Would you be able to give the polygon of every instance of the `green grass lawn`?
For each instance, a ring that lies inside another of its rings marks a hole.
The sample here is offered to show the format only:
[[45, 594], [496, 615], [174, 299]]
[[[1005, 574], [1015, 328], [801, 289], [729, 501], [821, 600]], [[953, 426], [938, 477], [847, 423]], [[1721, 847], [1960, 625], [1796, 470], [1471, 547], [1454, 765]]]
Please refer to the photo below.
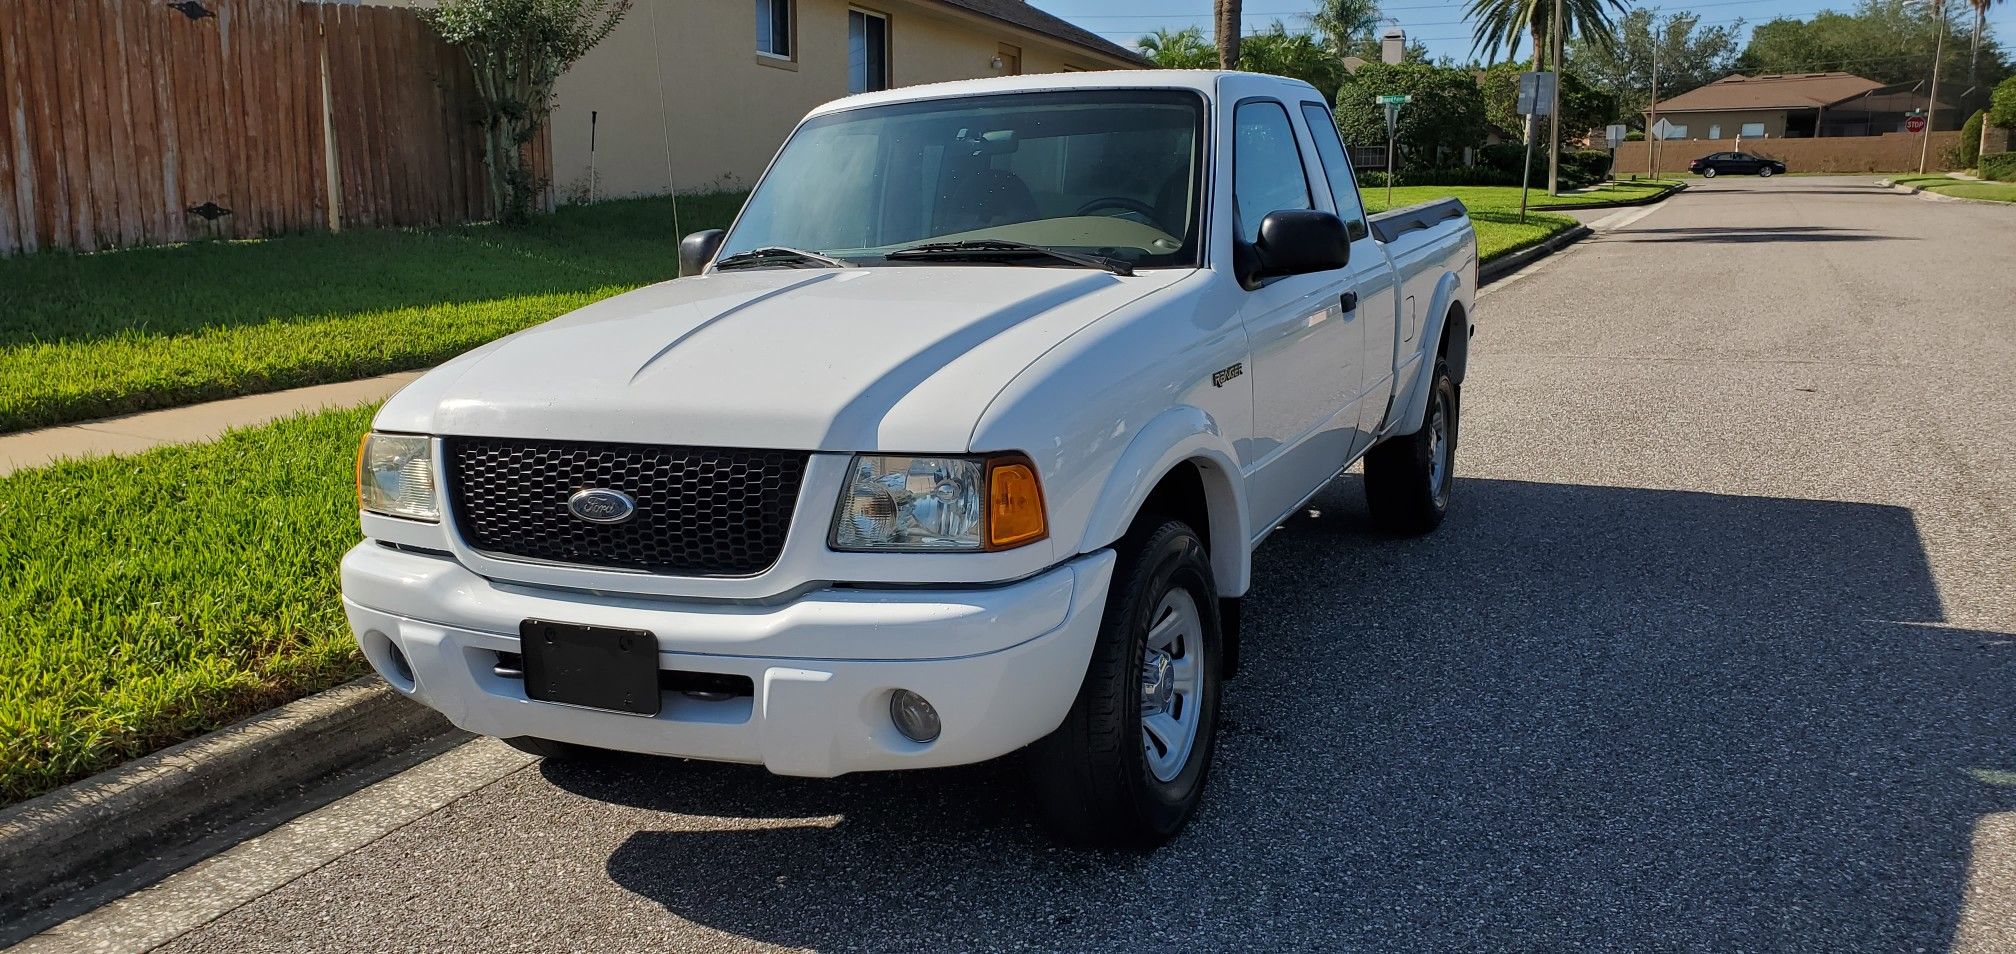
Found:
[[[1529, 211], [1524, 223], [1519, 222], [1519, 188], [1513, 187], [1479, 186], [1408, 186], [1393, 188], [1392, 207], [1396, 208], [1448, 197], [1460, 199], [1469, 211], [1478, 235], [1480, 261], [1487, 261], [1524, 249], [1575, 227], [1578, 221], [1568, 216], [1530, 211], [1539, 207], [1538, 200], [1550, 199], [1542, 189], [1529, 194]], [[1367, 187], [1361, 192], [1369, 210], [1376, 213], [1387, 209], [1385, 188]], [[1661, 187], [1647, 186], [1641, 189], [1613, 193], [1609, 201], [1623, 201], [1625, 195], [1636, 199], [1655, 192]], [[1556, 204], [1566, 203], [1570, 197], [1564, 196], [1556, 200]]]
[[[360, 230], [231, 243], [204, 243], [83, 255], [45, 254], [0, 261], [0, 432], [422, 367], [615, 293], [676, 275], [676, 240], [669, 199], [657, 198], [565, 208], [521, 231], [479, 226], [418, 230]], [[741, 204], [741, 193], [681, 197], [681, 231], [724, 226]]]
[[1892, 180], [1895, 184], [1913, 186], [1925, 191], [1962, 198], [2016, 203], [2016, 183], [1960, 180], [1941, 175], [1913, 176], [1900, 176]]
[[337, 564], [342, 552], [358, 539], [353, 491], [353, 453], [375, 407], [326, 412], [232, 433], [214, 443], [163, 447], [134, 456], [64, 463], [0, 477], [0, 805], [16, 801], [366, 672], [340, 610]]

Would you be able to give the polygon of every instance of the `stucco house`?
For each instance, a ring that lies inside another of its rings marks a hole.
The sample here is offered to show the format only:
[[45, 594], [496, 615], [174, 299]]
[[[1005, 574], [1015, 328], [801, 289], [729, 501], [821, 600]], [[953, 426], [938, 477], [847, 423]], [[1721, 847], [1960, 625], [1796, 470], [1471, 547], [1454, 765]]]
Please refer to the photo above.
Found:
[[[1669, 139], [1770, 139], [1876, 135], [1904, 131], [1907, 113], [1929, 106], [1922, 84], [1886, 85], [1864, 77], [1839, 71], [1797, 74], [1733, 75], [1657, 103], [1657, 117], [1677, 127]], [[1936, 130], [1957, 129], [1966, 117], [1942, 90]]]
[[[1142, 68], [1151, 65], [1137, 54], [1019, 0], [638, 0], [620, 26], [558, 81], [551, 129], [555, 188], [562, 201], [752, 185], [791, 128], [811, 107], [849, 94], [897, 86], [1023, 73]], [[397, 5], [424, 5], [428, 0], [376, 0]]]

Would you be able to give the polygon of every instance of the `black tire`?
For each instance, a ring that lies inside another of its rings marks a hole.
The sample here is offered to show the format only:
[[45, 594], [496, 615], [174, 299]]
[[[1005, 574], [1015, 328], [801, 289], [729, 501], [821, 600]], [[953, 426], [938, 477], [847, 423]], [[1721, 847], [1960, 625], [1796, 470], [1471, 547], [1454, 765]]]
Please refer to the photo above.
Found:
[[558, 761], [586, 761], [596, 759], [607, 754], [604, 750], [561, 741], [526, 736], [503, 738], [505, 743], [520, 751], [546, 759]]
[[1718, 172], [1716, 168], [1712, 166], [1709, 166], [1702, 171], [1701, 174], [1704, 178], [1713, 178], [1717, 176]]
[[[1364, 486], [1372, 520], [1382, 530], [1399, 535], [1418, 536], [1434, 531], [1446, 515], [1453, 490], [1456, 453], [1459, 441], [1460, 394], [1443, 359], [1437, 357], [1422, 425], [1414, 434], [1392, 438], [1374, 447], [1366, 456]], [[1445, 461], [1438, 480], [1435, 465], [1437, 450], [1435, 431], [1438, 411], [1444, 415], [1441, 450]]]
[[[1217, 728], [1223, 646], [1215, 584], [1201, 539], [1186, 523], [1145, 515], [1123, 540], [1098, 639], [1076, 700], [1060, 727], [1024, 751], [1027, 776], [1040, 813], [1058, 838], [1089, 847], [1149, 852], [1177, 835], [1196, 810], [1206, 784]], [[1166, 782], [1154, 775], [1144, 748], [1142, 679], [1148, 635], [1156, 613], [1179, 587], [1196, 603], [1204, 659], [1200, 668], [1196, 735], [1180, 771]]]

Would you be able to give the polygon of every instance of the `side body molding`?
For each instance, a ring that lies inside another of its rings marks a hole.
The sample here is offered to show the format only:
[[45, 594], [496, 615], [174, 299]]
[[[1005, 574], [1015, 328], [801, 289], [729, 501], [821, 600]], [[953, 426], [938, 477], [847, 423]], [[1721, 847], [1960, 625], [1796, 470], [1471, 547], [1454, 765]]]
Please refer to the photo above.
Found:
[[1149, 494], [1166, 474], [1187, 461], [1197, 466], [1209, 508], [1212, 569], [1221, 597], [1243, 596], [1250, 584], [1250, 542], [1253, 536], [1242, 475], [1231, 445], [1210, 416], [1197, 407], [1186, 405], [1164, 410], [1138, 432], [1112, 468], [1092, 510], [1093, 517], [1077, 547], [1083, 554], [1111, 545], [1123, 536]]

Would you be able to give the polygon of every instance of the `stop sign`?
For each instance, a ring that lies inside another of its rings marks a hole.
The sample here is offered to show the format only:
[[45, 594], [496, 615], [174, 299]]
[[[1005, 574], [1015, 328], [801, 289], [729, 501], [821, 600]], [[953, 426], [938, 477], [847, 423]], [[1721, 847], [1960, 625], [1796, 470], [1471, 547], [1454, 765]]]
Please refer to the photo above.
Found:
[[1916, 133], [1923, 132], [1928, 122], [1924, 116], [1911, 116], [1906, 118], [1906, 130], [1912, 133]]

